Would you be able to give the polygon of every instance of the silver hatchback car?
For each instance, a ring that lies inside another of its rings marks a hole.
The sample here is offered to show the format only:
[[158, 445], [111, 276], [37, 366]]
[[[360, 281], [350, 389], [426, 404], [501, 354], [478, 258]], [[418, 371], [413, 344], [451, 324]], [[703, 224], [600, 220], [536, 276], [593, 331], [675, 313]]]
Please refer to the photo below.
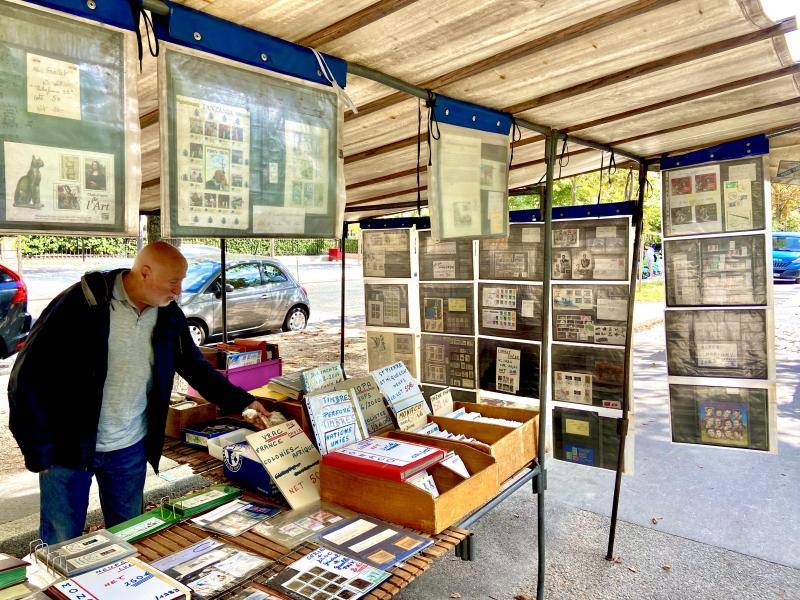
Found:
[[[302, 330], [306, 327], [310, 312], [310, 302], [306, 291], [278, 260], [253, 256], [234, 255], [226, 259], [227, 321], [229, 335], [239, 335], [277, 329], [288, 331]], [[188, 271], [183, 283], [183, 291], [180, 304], [186, 316], [193, 338], [198, 345], [205, 343], [209, 337], [222, 333], [220, 259], [218, 255], [188, 257]]]

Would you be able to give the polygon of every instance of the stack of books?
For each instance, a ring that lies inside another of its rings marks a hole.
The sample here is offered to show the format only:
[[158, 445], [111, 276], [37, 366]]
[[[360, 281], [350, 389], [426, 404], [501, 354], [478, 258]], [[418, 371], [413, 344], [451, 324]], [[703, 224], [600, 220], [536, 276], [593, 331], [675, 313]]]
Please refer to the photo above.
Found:
[[445, 458], [447, 452], [443, 449], [391, 438], [371, 437], [365, 440], [357, 442], [331, 452], [322, 457], [323, 464], [337, 468], [398, 481], [407, 481], [415, 475], [440, 462]]
[[270, 390], [283, 395], [291, 399], [297, 400], [301, 398], [305, 392], [302, 374], [304, 372], [301, 371], [275, 377], [268, 382], [266, 387]]
[[220, 485], [214, 485], [200, 491], [191, 493], [165, 503], [166, 508], [173, 511], [182, 518], [189, 518], [238, 498], [241, 494], [241, 490], [232, 486]]
[[[26, 568], [29, 563], [6, 554], [0, 553], [0, 590], [9, 588], [26, 580]], [[3, 595], [0, 591], [0, 597]]]

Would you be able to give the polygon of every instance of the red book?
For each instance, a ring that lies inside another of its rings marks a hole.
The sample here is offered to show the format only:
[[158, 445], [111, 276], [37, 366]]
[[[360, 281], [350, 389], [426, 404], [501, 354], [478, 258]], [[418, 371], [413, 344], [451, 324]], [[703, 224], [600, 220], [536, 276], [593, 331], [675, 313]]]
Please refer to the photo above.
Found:
[[373, 437], [353, 443], [322, 456], [323, 464], [341, 469], [398, 481], [403, 481], [439, 462], [446, 457], [446, 450], [438, 448], [391, 438]]

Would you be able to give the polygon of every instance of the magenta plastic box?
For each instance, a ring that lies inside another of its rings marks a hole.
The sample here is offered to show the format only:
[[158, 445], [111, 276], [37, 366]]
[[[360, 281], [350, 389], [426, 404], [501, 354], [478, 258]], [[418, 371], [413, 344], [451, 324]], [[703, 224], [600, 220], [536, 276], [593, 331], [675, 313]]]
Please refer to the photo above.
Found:
[[[282, 360], [278, 358], [273, 360], [263, 361], [253, 365], [249, 365], [228, 369], [222, 369], [218, 371], [226, 376], [230, 382], [247, 391], [261, 387], [265, 385], [273, 378], [282, 375]], [[193, 396], [200, 396], [199, 392], [189, 385], [188, 395]]]

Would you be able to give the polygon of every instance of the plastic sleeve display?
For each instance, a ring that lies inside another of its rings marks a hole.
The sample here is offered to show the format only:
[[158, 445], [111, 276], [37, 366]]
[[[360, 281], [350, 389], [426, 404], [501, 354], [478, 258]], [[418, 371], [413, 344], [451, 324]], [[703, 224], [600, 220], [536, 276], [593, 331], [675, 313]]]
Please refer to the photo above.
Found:
[[338, 94], [330, 87], [303, 81], [192, 50], [166, 45], [159, 58], [159, 87], [161, 100], [162, 194], [162, 234], [166, 237], [224, 237], [341, 238], [345, 198], [342, 149], [343, 109]]
[[432, 238], [437, 241], [494, 237], [507, 237], [509, 228], [508, 201], [508, 169], [510, 150], [509, 135], [486, 132], [438, 122], [436, 126], [439, 136], [430, 138], [432, 167], [428, 170], [429, 183], [428, 188]]
[[601, 416], [595, 413], [556, 407], [553, 411], [553, 425], [554, 457], [564, 461], [612, 470], [616, 470], [620, 439], [617, 429], [617, 419]]
[[543, 276], [543, 224], [515, 224], [509, 228], [508, 238], [479, 240], [479, 279], [484, 280], [508, 280], [541, 281]]
[[613, 219], [554, 221], [553, 227], [552, 278], [556, 280], [627, 280], [630, 274], [628, 258], [630, 251], [629, 233], [630, 221], [626, 218]]
[[0, 201], [0, 230], [11, 233], [30, 232], [105, 235], [136, 235], [141, 184], [139, 121], [136, 82], [136, 53], [133, 33], [28, 5], [0, 1]]

